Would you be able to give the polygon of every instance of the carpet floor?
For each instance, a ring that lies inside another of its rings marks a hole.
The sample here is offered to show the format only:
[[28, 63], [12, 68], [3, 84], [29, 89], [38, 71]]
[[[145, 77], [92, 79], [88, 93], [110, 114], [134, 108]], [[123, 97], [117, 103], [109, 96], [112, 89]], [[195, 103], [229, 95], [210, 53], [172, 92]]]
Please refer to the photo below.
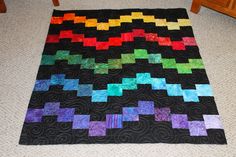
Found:
[[[74, 145], [36, 146], [23, 146], [18, 144], [21, 130], [30, 96], [32, 91], [47, 33], [51, 15], [54, 8], [50, 0], [33, 1], [27, 0], [16, 0], [18, 1], [5, 0], [8, 7], [8, 14], [0, 14], [0, 92], [1, 90], [0, 99], [0, 136], [1, 140], [0, 145], [0, 153], [2, 157], [9, 156], [49, 156], [78, 156], [82, 157], [99, 156], [162, 156], [174, 156], [178, 157], [183, 156], [233, 157], [236, 156], [236, 113], [236, 98], [236, 77], [236, 52], [235, 54], [236, 44], [235, 38], [236, 34], [236, 20], [232, 18], [203, 7], [198, 15], [188, 12], [193, 25], [193, 29], [208, 76], [213, 89], [215, 99], [222, 121], [225, 131], [228, 145], [203, 145], [181, 144], [110, 144], [82, 145], [78, 144]], [[133, 1], [129, 0], [73, 0], [61, 0], [61, 6], [55, 9], [98, 9], [111, 8], [115, 9], [126, 8], [174, 8], [178, 7], [190, 9], [191, 4], [191, 0], [137, 0]]]

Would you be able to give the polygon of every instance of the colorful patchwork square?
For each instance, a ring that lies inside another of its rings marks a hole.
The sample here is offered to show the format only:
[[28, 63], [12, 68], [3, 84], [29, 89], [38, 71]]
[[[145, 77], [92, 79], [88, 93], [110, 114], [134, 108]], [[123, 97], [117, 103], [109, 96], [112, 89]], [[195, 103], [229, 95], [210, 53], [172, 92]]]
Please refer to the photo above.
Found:
[[107, 102], [107, 97], [108, 93], [107, 95], [107, 90], [93, 90], [92, 93], [92, 102]]
[[170, 108], [165, 107], [163, 108], [155, 108], [155, 121], [171, 121], [171, 117]]
[[89, 136], [106, 136], [106, 122], [95, 121], [91, 121], [89, 124]]
[[139, 117], [138, 108], [134, 107], [124, 107], [123, 110], [123, 121], [139, 121]]
[[189, 125], [190, 136], [207, 136], [207, 133], [205, 125], [203, 121], [190, 121], [188, 125]]
[[43, 111], [42, 109], [28, 109], [26, 115], [25, 122], [28, 123], [37, 122], [41, 122], [42, 121]]
[[73, 125], [72, 128], [75, 129], [88, 129], [89, 127], [90, 115], [74, 115], [73, 121]]
[[171, 117], [172, 124], [172, 128], [177, 129], [187, 129], [189, 128], [188, 123], [188, 119], [187, 115], [183, 114], [172, 114]]
[[154, 113], [154, 102], [152, 101], [138, 101], [138, 111], [140, 115], [153, 115]]
[[90, 84], [83, 84], [79, 85], [78, 89], [77, 96], [92, 96], [92, 94], [93, 86]]
[[61, 103], [53, 102], [49, 102], [45, 104], [44, 108], [43, 115], [57, 115], [59, 110], [60, 104]]
[[223, 128], [222, 124], [220, 120], [220, 116], [218, 115], [203, 115], [204, 122], [206, 127], [206, 129], [223, 129]]
[[123, 92], [122, 87], [122, 85], [118, 84], [108, 84], [107, 88], [108, 90], [108, 96], [122, 96]]
[[123, 120], [122, 122], [123, 118], [122, 120], [122, 114], [107, 114], [106, 117], [106, 128], [122, 128], [123, 125], [122, 124]]
[[57, 120], [59, 122], [72, 122], [73, 121], [75, 109], [73, 108], [62, 108], [58, 111], [58, 115]]

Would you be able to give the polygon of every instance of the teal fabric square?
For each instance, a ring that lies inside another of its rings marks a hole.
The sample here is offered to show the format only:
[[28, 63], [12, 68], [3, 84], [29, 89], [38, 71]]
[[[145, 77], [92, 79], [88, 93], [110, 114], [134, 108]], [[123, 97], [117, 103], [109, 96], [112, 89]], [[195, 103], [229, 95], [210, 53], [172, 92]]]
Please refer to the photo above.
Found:
[[196, 90], [183, 90], [183, 98], [185, 102], [199, 102], [198, 96]]
[[92, 102], [107, 102], [107, 97], [108, 93], [107, 95], [107, 90], [93, 90], [92, 95]]
[[152, 89], [155, 90], [165, 90], [166, 88], [166, 79], [164, 78], [152, 78]]
[[211, 86], [208, 84], [199, 84], [195, 85], [196, 87], [197, 95], [200, 96], [213, 96], [213, 94]]
[[168, 84], [166, 85], [167, 89], [167, 92], [168, 96], [183, 96], [183, 92], [180, 84]]
[[140, 84], [151, 84], [152, 82], [150, 73], [137, 73], [136, 75], [137, 79], [137, 83]]
[[122, 85], [120, 84], [108, 84], [108, 96], [122, 96], [123, 91], [122, 90]]
[[92, 93], [93, 85], [89, 84], [81, 84], [83, 85], [79, 85], [78, 92], [77, 91], [77, 96], [92, 96]]
[[137, 89], [137, 82], [135, 78], [123, 78], [122, 81], [122, 89], [125, 90], [133, 90]]

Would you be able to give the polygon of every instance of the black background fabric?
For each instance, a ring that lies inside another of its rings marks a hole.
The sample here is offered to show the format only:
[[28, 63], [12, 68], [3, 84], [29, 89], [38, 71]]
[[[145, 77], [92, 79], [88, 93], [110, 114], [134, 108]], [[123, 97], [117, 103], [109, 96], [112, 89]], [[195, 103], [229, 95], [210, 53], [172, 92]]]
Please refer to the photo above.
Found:
[[[189, 129], [172, 129], [171, 122], [155, 122], [154, 116], [140, 115], [140, 120], [137, 122], [123, 122], [123, 129], [107, 129], [107, 135], [103, 137], [88, 137], [88, 130], [72, 130], [72, 122], [62, 123], [57, 122], [57, 116], [43, 116], [43, 123], [24, 123], [19, 143], [27, 145], [64, 144], [87, 143], [184, 143], [207, 144], [225, 144], [226, 142], [224, 131], [221, 129], [207, 129], [208, 136], [204, 137], [197, 137], [189, 136]], [[183, 97], [168, 97], [166, 91], [153, 91], [150, 85], [138, 85], [138, 90], [127, 91], [123, 91], [123, 96], [119, 97], [108, 97], [108, 103], [92, 103], [90, 97], [78, 97], [76, 91], [63, 91], [61, 86], [50, 86], [50, 90], [46, 92], [37, 92], [33, 91], [29, 104], [29, 108], [42, 108], [46, 102], [60, 102], [60, 107], [75, 108], [75, 114], [87, 114], [91, 115], [91, 121], [105, 121], [105, 115], [109, 113], [118, 114], [122, 114], [122, 107], [136, 107], [139, 100], [155, 101], [155, 107], [170, 107], [171, 113], [182, 114], [187, 114], [190, 121], [195, 120], [203, 120], [202, 114], [218, 114], [215, 102], [213, 97], [199, 97], [200, 103], [183, 102]], [[65, 61], [56, 61], [56, 65], [40, 65], [36, 80], [43, 79], [50, 79], [52, 74], [65, 74], [67, 79], [80, 79], [80, 84], [93, 84], [93, 89], [105, 89], [108, 83], [121, 83], [123, 77], [135, 77], [138, 72], [142, 73], [146, 72], [151, 73], [152, 77], [166, 78], [167, 83], [180, 84], [183, 89], [194, 89], [196, 84], [210, 84], [204, 69], [194, 70], [192, 74], [178, 74], [176, 69], [163, 69], [161, 64], [150, 65], [147, 60], [136, 60], [136, 64], [124, 65], [118, 70], [109, 70], [109, 75], [94, 74], [93, 70], [80, 69], [80, 65], [70, 65]], [[142, 38], [136, 38], [134, 42], [127, 42], [118, 47], [111, 47], [107, 50], [96, 51], [95, 47], [83, 47], [82, 43], [71, 43], [71, 39], [61, 39], [59, 43], [46, 43], [43, 52], [44, 55], [55, 55], [57, 50], [69, 50], [71, 54], [82, 54], [84, 58], [90, 57], [96, 58], [96, 62], [107, 63], [108, 59], [121, 58], [121, 53], [133, 52], [134, 48], [141, 49], [147, 49], [149, 53], [161, 53], [163, 58], [175, 58], [178, 63], [187, 63], [189, 58], [200, 58], [199, 50], [197, 46], [187, 46], [185, 51], [174, 51], [171, 47], [165, 46], [160, 46], [156, 43], [146, 41]], [[169, 37], [174, 41], [182, 40], [183, 36], [194, 37], [191, 26], [183, 27], [179, 30], [168, 30], [167, 27], [157, 27], [153, 24], [147, 23], [143, 23], [142, 20], [133, 20], [133, 23], [127, 24], [122, 24], [121, 27], [110, 27], [110, 31], [97, 31], [95, 27], [91, 28], [84, 27], [84, 24], [73, 24], [73, 21], [66, 21], [62, 24], [58, 25], [51, 24], [49, 30], [49, 34], [59, 34], [60, 30], [73, 30], [73, 33], [85, 34], [85, 37], [97, 37], [97, 41], [107, 41], [109, 37], [119, 37], [121, 33], [128, 32], [140, 28], [145, 29], [145, 32], [156, 33], [160, 36]], [[153, 15], [157, 18], [163, 18], [170, 22], [182, 18], [189, 19], [185, 9], [124, 9], [122, 10], [91, 10], [69, 11], [58, 11], [54, 10], [53, 16], [62, 16], [66, 13], [74, 13], [78, 16], [86, 16], [86, 18], [97, 18], [99, 22], [106, 22], [110, 19], [119, 19], [121, 15], [129, 15], [135, 11], [141, 11], [145, 15]]]

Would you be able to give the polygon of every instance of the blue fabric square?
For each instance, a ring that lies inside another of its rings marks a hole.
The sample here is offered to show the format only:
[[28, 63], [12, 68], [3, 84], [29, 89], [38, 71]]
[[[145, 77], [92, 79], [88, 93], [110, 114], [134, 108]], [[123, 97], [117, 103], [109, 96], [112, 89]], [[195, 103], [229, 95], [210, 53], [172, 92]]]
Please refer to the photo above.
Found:
[[79, 85], [77, 96], [92, 96], [92, 92], [93, 86], [90, 84], [81, 84], [83, 85]]
[[198, 96], [196, 90], [183, 90], [183, 98], [185, 102], [199, 102]]
[[153, 78], [152, 81], [152, 90], [165, 90], [166, 88], [166, 79], [164, 78]]
[[50, 80], [36, 80], [34, 88], [34, 91], [48, 91], [49, 89], [50, 84]]
[[136, 107], [124, 107], [123, 110], [123, 121], [139, 121], [138, 108]]
[[78, 90], [79, 83], [79, 79], [65, 79], [64, 84], [63, 90]]
[[154, 116], [154, 102], [152, 101], [138, 101], [138, 113], [142, 115], [152, 115], [153, 114]]
[[51, 80], [50, 84], [53, 85], [64, 85], [65, 75], [66, 74], [56, 74], [51, 76]]
[[89, 127], [90, 115], [74, 115], [73, 121], [73, 125], [72, 128], [75, 129], [88, 129]]
[[107, 90], [93, 90], [92, 95], [92, 102], [107, 102]]
[[197, 84], [196, 87], [197, 95], [200, 96], [213, 96], [213, 94], [211, 86], [208, 84]]
[[151, 84], [152, 82], [150, 73], [137, 73], [136, 76], [137, 80], [137, 84]]
[[73, 108], [63, 108], [59, 110], [58, 113], [57, 121], [60, 122], [72, 122], [73, 120], [75, 109]]
[[57, 115], [60, 107], [60, 103], [58, 102], [49, 102], [45, 103], [43, 114], [44, 115]]
[[167, 90], [167, 92], [168, 96], [183, 96], [183, 92], [180, 84], [166, 84]]

